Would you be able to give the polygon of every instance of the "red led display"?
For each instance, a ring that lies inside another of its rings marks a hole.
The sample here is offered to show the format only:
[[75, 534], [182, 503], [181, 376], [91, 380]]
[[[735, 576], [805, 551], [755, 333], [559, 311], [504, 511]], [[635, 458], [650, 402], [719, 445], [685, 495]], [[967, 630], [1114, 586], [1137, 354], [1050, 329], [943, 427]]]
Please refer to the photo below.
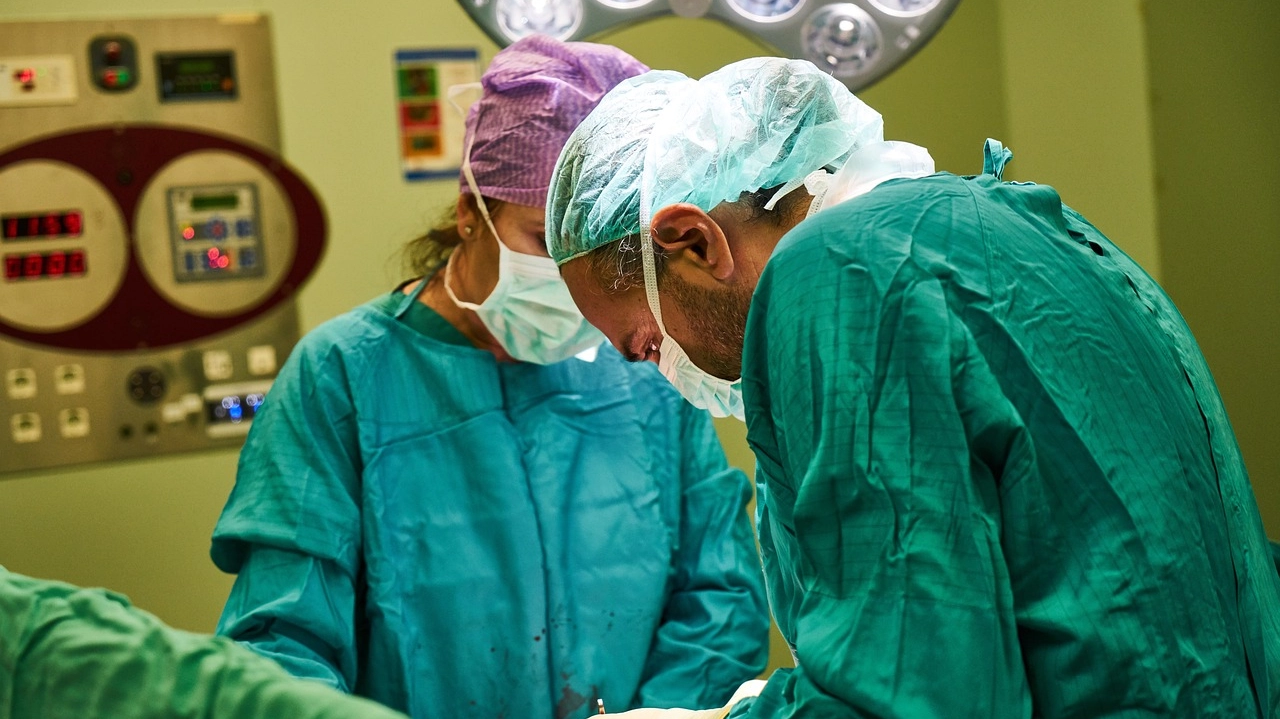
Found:
[[45, 238], [76, 237], [81, 236], [83, 229], [82, 213], [78, 211], [66, 212], [0, 216], [0, 232], [5, 241]]
[[8, 254], [4, 255], [5, 281], [11, 281], [44, 278], [73, 277], [83, 276], [86, 271], [86, 258], [84, 250], [74, 250], [66, 252], [58, 251], [43, 253]]

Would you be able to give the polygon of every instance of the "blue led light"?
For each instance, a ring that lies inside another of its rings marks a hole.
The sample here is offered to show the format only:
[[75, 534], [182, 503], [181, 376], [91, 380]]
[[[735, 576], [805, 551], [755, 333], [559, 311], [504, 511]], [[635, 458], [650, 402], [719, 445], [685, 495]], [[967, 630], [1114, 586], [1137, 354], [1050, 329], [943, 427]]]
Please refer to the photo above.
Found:
[[243, 409], [239, 396], [227, 396], [222, 399], [221, 404], [226, 411], [226, 416], [230, 419], [232, 423], [239, 423], [243, 418]]
[[251, 415], [256, 415], [257, 411], [259, 410], [265, 399], [264, 395], [256, 393], [246, 395], [245, 400], [251, 410]]

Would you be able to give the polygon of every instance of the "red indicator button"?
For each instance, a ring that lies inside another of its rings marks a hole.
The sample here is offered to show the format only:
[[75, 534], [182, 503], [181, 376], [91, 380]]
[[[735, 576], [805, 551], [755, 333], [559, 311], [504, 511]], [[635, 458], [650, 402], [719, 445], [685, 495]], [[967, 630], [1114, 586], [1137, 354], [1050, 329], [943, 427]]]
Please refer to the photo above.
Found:
[[36, 72], [34, 68], [22, 68], [15, 71], [13, 76], [15, 81], [20, 84], [24, 92], [29, 92], [35, 89], [35, 80]]
[[222, 252], [217, 248], [210, 248], [206, 253], [208, 268], [212, 270], [225, 269], [229, 267], [230, 261], [229, 255]]

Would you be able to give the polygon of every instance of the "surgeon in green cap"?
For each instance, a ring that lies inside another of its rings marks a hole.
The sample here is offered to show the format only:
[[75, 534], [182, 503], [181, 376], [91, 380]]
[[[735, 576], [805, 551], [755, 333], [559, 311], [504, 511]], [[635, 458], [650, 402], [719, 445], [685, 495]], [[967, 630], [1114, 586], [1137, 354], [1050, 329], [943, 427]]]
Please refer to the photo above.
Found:
[[760, 535], [773, 613], [796, 658], [796, 669], [775, 673], [761, 693], [704, 716], [949, 719], [1273, 717], [1280, 713], [1280, 586], [1239, 449], [1205, 360], [1177, 309], [1152, 278], [1046, 185], [1001, 181], [1010, 151], [988, 140], [981, 175], [938, 174], [924, 148], [884, 140], [881, 117], [808, 62], [765, 58], [736, 63], [696, 81], [672, 72], [649, 72], [616, 87], [572, 134], [554, 172], [546, 215], [549, 247], [582, 313], [631, 360], [652, 360], [688, 400], [715, 413], [744, 416], [758, 465]]

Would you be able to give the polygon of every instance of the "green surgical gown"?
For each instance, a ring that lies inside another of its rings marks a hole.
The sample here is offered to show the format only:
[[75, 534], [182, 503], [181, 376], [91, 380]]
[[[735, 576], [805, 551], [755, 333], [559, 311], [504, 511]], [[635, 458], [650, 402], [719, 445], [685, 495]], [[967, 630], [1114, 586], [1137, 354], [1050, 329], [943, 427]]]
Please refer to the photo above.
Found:
[[153, 616], [131, 606], [125, 597], [100, 589], [89, 589], [13, 574], [0, 567], [0, 719], [395, 719], [404, 717], [375, 703], [343, 695], [324, 686], [295, 679], [273, 663], [227, 640], [170, 629]]
[[1280, 699], [1280, 585], [1235, 438], [1205, 361], [1174, 304], [1147, 274], [1046, 185], [1000, 182], [998, 146], [988, 148], [989, 173], [965, 178], [945, 174], [887, 183], [798, 224], [777, 246], [753, 297], [745, 340], [744, 393], [750, 442], [759, 462], [761, 542], [772, 607], [799, 667], [774, 677], [759, 698], [736, 707], [733, 716], [940, 719], [1176, 717], [1182, 719], [1275, 717]]
[[257, 417], [240, 458], [236, 485], [214, 533], [213, 557], [219, 568], [239, 573], [218, 630], [279, 661], [290, 671], [378, 701], [417, 717], [581, 718], [593, 713], [597, 697], [615, 712], [635, 705], [715, 707], [765, 667], [768, 624], [764, 582], [747, 508], [752, 488], [742, 472], [728, 467], [708, 416], [685, 403], [652, 366], [629, 364], [606, 345], [592, 362], [576, 358], [548, 366], [496, 362], [492, 354], [475, 348], [428, 307], [396, 291], [329, 322], [306, 336], [287, 361]]

